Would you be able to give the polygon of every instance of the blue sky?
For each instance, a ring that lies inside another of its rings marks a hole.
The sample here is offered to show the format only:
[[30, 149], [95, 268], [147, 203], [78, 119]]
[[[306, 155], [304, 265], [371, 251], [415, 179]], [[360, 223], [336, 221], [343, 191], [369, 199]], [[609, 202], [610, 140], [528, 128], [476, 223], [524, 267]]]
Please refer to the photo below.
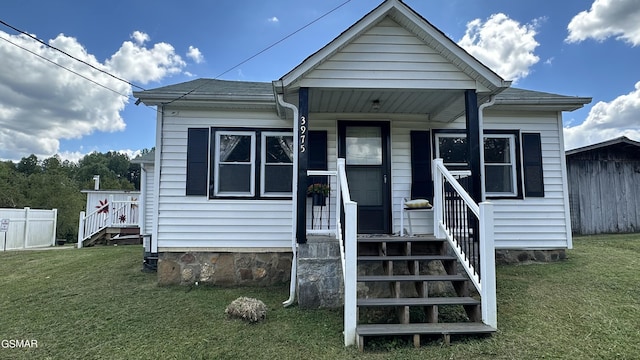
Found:
[[[105, 71], [146, 89], [192, 80], [199, 77], [252, 81], [271, 81], [279, 78], [380, 4], [381, 0], [334, 0], [312, 1], [280, 0], [190, 1], [187, 6], [174, 1], [148, 0], [98, 2], [81, 0], [48, 1], [23, 0], [0, 2], [0, 20]], [[564, 115], [566, 149], [587, 145], [624, 135], [640, 142], [640, 12], [640, 0], [565, 0], [561, 1], [463, 0], [404, 0], [407, 4], [475, 56], [517, 87], [560, 94], [593, 97], [593, 102], [584, 108]], [[42, 159], [57, 154], [66, 159], [75, 160], [90, 152], [122, 151], [134, 156], [137, 151], [155, 146], [155, 109], [136, 105], [130, 91], [139, 89], [95, 70], [39, 43], [4, 25], [0, 25], [0, 159], [18, 160], [33, 153]], [[287, 39], [248, 61], [244, 61], [289, 35]], [[290, 35], [315, 20], [314, 24]], [[84, 76], [79, 76], [66, 70], [62, 66]]]

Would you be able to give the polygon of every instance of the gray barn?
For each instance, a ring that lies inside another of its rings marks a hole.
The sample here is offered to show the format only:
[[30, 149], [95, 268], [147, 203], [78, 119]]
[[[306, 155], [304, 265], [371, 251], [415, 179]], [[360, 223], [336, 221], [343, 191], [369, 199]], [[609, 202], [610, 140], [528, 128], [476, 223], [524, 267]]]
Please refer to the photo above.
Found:
[[572, 150], [566, 152], [569, 196], [572, 229], [574, 234], [628, 233], [640, 231], [640, 142], [633, 141], [623, 136], [609, 141]]

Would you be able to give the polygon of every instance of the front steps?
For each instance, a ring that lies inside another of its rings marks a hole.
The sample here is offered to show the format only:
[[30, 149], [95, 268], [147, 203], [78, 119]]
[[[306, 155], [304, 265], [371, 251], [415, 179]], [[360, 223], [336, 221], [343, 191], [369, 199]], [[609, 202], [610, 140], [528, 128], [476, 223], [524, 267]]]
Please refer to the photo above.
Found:
[[[406, 237], [378, 236], [361, 236], [358, 240], [358, 264], [359, 272], [357, 280], [360, 286], [366, 289], [379, 289], [364, 296], [360, 291], [357, 301], [357, 311], [359, 322], [356, 329], [357, 341], [360, 351], [364, 350], [366, 338], [392, 336], [411, 337], [415, 347], [420, 346], [422, 337], [441, 337], [445, 344], [449, 344], [452, 335], [473, 335], [494, 333], [496, 329], [481, 322], [481, 303], [478, 296], [471, 294], [470, 287], [473, 287], [465, 273], [458, 271], [457, 257], [450, 255], [448, 242], [430, 236]], [[457, 312], [457, 316], [452, 319], [442, 315], [440, 309]], [[388, 291], [379, 291], [385, 283], [388, 287]]]
[[140, 228], [136, 226], [134, 227], [107, 227], [103, 228], [89, 238], [82, 240], [82, 247], [88, 247], [98, 245], [135, 245], [142, 244], [142, 238], [140, 234]]

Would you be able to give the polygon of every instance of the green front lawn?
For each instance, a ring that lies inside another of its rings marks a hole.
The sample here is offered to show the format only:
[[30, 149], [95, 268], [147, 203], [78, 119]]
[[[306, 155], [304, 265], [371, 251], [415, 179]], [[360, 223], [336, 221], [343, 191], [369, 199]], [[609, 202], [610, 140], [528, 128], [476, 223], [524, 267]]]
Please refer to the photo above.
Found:
[[[498, 267], [498, 333], [488, 338], [460, 340], [456, 338], [451, 346], [443, 346], [437, 340], [417, 349], [402, 341], [375, 344], [362, 354], [355, 349], [343, 347], [341, 310], [300, 311], [297, 307], [284, 309], [280, 303], [288, 298], [288, 285], [275, 288], [157, 287], [154, 274], [141, 272], [142, 249], [137, 246], [104, 247], [51, 251], [0, 252], [0, 359], [340, 359], [344, 358], [461, 359], [632, 359], [640, 356], [640, 234], [574, 238], [575, 249], [568, 251], [568, 260], [560, 263]], [[256, 297], [269, 306], [267, 321], [253, 325], [225, 318], [224, 308], [239, 296]], [[12, 348], [10, 340], [37, 340], [37, 348]]]

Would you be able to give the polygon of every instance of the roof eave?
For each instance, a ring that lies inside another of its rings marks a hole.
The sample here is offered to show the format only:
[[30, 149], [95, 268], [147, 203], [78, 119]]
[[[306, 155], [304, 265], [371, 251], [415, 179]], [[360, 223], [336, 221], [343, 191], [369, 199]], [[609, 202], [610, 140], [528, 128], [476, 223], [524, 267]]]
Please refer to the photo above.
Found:
[[599, 143], [586, 146], [566, 151], [565, 154], [567, 156], [579, 153], [598, 149], [618, 144], [626, 144], [634, 146], [640, 148], [640, 142], [635, 141], [630, 139], [625, 136], [620, 136], [620, 137]]
[[232, 94], [224, 95], [196, 94], [185, 95], [183, 94], [171, 94], [167, 93], [161, 94], [152, 94], [134, 93], [135, 96], [148, 106], [161, 106], [165, 105], [186, 106], [201, 106], [205, 105], [210, 106], [219, 105], [223, 105], [235, 107], [240, 107], [244, 106], [253, 108], [257, 107], [266, 108], [275, 108], [275, 100], [273, 94], [249, 95], [236, 95]]
[[592, 101], [592, 98], [586, 98], [578, 97], [568, 98], [565, 97], [561, 98], [533, 98], [503, 99], [496, 99], [495, 103], [493, 107], [507, 106], [510, 107], [533, 107], [540, 110], [567, 111], [573, 111], [581, 108]]

